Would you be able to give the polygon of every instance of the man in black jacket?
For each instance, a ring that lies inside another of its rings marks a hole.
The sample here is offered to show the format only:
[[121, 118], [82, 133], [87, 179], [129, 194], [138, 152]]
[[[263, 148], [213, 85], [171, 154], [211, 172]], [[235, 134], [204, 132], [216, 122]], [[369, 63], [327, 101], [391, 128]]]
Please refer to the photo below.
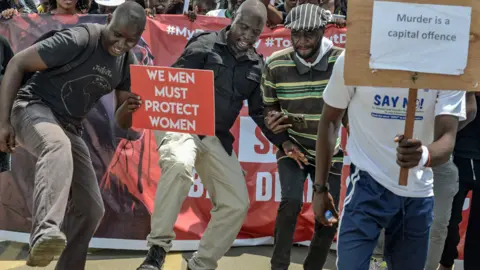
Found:
[[162, 173], [157, 190], [150, 234], [147, 239], [151, 248], [144, 263], [137, 269], [142, 270], [160, 270], [175, 237], [173, 227], [184, 201], [188, 194], [193, 182], [192, 171], [195, 167], [213, 202], [212, 217], [200, 242], [199, 249], [188, 263], [188, 267], [193, 270], [217, 268], [217, 262], [231, 246], [240, 230], [249, 207], [249, 196], [243, 172], [232, 146], [234, 138], [230, 131], [242, 108], [244, 100], [248, 100], [249, 115], [262, 130], [269, 140], [279, 147], [289, 138], [275, 135], [267, 129], [264, 122], [263, 103], [260, 87], [261, 72], [264, 64], [262, 56], [256, 53], [254, 46], [263, 30], [267, 19], [266, 7], [262, 2], [255, 0], [247, 0], [239, 8], [230, 26], [216, 32], [205, 32], [191, 38], [183, 53], [172, 66], [180, 68], [213, 70], [215, 77], [215, 126], [216, 136], [200, 136], [189, 134], [168, 132], [159, 142], [160, 162]]

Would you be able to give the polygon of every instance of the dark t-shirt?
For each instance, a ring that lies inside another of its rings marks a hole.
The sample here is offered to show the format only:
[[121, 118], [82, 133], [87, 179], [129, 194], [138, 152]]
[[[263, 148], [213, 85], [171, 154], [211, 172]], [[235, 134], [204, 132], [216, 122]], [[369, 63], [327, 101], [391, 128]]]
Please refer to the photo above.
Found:
[[[477, 115], [477, 117], [465, 127], [460, 131], [458, 133], [456, 138], [456, 142], [454, 150], [454, 154], [461, 157], [471, 159], [476, 159], [480, 160], [480, 116]], [[480, 97], [476, 96], [477, 107], [480, 108]]]
[[14, 54], [8, 41], [6, 38], [0, 35], [0, 84], [1, 82], [4, 74], [8, 63], [13, 56]]
[[[62, 125], [71, 132], [80, 133], [82, 129], [81, 122], [90, 110], [100, 98], [114, 90], [130, 91], [130, 79], [129, 64], [137, 64], [132, 52], [118, 57], [111, 56], [104, 48], [100, 42], [95, 51], [86, 61], [67, 73], [47, 78], [42, 72], [35, 73], [26, 85], [20, 89], [17, 98], [28, 101], [41, 102], [49, 106]], [[60, 67], [72, 61], [84, 51], [88, 45], [89, 35], [86, 29], [82, 27], [73, 27], [68, 30], [56, 33], [55, 35], [36, 44], [37, 51], [42, 59], [49, 68]], [[128, 60], [127, 54], [131, 56]]]
[[[13, 56], [13, 52], [7, 39], [4, 37], [0, 35], [0, 84], [1, 86], [2, 79], [7, 65], [10, 60]], [[2, 172], [10, 170], [10, 154], [2, 152], [0, 152], [0, 172]]]

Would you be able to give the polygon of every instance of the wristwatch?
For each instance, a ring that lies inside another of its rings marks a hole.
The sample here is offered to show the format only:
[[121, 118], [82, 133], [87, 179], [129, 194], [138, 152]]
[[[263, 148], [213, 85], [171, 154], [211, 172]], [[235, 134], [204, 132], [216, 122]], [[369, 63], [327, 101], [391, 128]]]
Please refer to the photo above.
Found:
[[327, 183], [324, 185], [318, 184], [314, 184], [312, 185], [313, 189], [314, 192], [316, 193], [320, 193], [329, 192], [329, 184]]

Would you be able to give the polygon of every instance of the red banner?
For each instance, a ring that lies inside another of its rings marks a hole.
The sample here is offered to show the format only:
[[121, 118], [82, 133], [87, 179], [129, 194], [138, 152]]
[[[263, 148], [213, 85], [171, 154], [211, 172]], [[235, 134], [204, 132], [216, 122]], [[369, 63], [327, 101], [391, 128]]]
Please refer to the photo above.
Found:
[[[92, 247], [140, 249], [146, 249], [145, 239], [148, 234], [156, 187], [160, 177], [157, 146], [153, 132], [148, 130], [123, 131], [114, 125], [112, 97], [108, 96], [103, 98], [87, 118], [84, 124], [86, 128], [85, 140], [90, 150], [106, 207], [106, 213], [101, 225], [91, 243]], [[271, 243], [280, 195], [279, 179], [276, 167], [275, 150], [248, 115], [246, 105], [231, 131], [236, 138], [234, 148], [246, 174], [246, 180], [250, 196], [251, 206], [247, 217], [235, 245], [254, 245]], [[182, 52], [187, 41], [194, 33], [205, 30], [216, 31], [228, 25], [229, 19], [206, 17], [200, 16], [195, 22], [191, 22], [183, 16], [169, 15], [149, 19], [143, 38], [133, 51], [143, 65], [170, 66]], [[30, 221], [35, 161], [25, 150], [19, 148], [13, 158], [13, 171], [0, 175], [0, 215], [2, 236], [11, 240], [26, 241], [26, 236], [32, 226]], [[180, 250], [196, 248], [210, 218], [211, 203], [207, 193], [196, 173], [195, 181], [183, 206], [175, 227], [177, 237], [173, 249]], [[9, 21], [0, 23], [0, 33], [9, 39], [16, 52], [28, 46], [42, 34], [52, 29], [59, 29], [86, 22], [105, 23], [105, 16], [88, 16], [63, 17], [39, 16], [17, 17]], [[280, 27], [275, 29], [266, 29], [255, 46], [265, 57], [276, 51], [291, 46], [289, 30]], [[310, 240], [313, 232], [313, 214], [310, 208], [312, 190], [310, 181], [306, 181], [304, 198], [305, 204], [299, 219], [295, 236], [297, 242]], [[330, 26], [325, 33], [339, 46], [344, 46], [346, 30]], [[120, 245], [118, 241], [130, 240], [127, 245]]]

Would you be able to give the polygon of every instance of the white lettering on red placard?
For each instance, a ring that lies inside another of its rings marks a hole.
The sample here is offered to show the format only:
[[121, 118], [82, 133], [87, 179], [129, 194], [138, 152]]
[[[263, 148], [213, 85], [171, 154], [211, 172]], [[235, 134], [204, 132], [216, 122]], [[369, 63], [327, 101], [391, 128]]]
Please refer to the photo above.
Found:
[[260, 129], [250, 117], [240, 117], [239, 148], [238, 158], [240, 162], [261, 163], [276, 163], [276, 155], [275, 157], [276, 149], [271, 142], [269, 142]]
[[[131, 67], [132, 79], [132, 89], [139, 92], [143, 100], [144, 106], [134, 114], [134, 126], [140, 128], [208, 135], [214, 135], [214, 102], [213, 71], [171, 68], [151, 66], [141, 66], [135, 65]], [[200, 92], [198, 86], [202, 91]]]

